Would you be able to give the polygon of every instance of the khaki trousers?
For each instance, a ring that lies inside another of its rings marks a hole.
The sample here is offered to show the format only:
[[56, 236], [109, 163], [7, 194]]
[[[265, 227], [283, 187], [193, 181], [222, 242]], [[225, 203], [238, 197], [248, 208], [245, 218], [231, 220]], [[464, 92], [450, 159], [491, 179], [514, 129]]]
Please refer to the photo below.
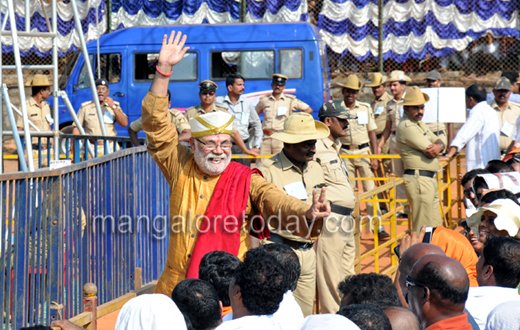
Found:
[[407, 197], [411, 205], [413, 226], [412, 229], [418, 233], [419, 233], [422, 226], [427, 226], [436, 227], [443, 224], [440, 212], [440, 208], [438, 190], [438, 184], [436, 179], [418, 175], [420, 174], [416, 171], [415, 175], [404, 175], [404, 186]]
[[[393, 169], [392, 172], [399, 178], [403, 177], [404, 173], [404, 164], [402, 159], [392, 159], [392, 165]], [[398, 154], [396, 143], [396, 137], [393, 133], [390, 138], [389, 150], [389, 154]], [[405, 199], [406, 196], [403, 185], [398, 185], [396, 188], [397, 195], [397, 199]], [[405, 204], [403, 203], [397, 203], [397, 207]], [[406, 208], [403, 213], [407, 213]]]
[[279, 153], [283, 148], [283, 142], [273, 139], [270, 137], [264, 136], [264, 138], [262, 144], [260, 148], [260, 155], [274, 155]]
[[[345, 157], [343, 160], [347, 169], [350, 178], [358, 177], [369, 178], [374, 178], [374, 175], [370, 167], [371, 165], [370, 159], [356, 158], [349, 159]], [[370, 155], [369, 149], [368, 147], [360, 150], [347, 150], [341, 147], [341, 154], [350, 155]], [[373, 180], [363, 180], [362, 183], [364, 191], [367, 192], [375, 188], [375, 184]], [[367, 207], [367, 214], [372, 217], [373, 214], [373, 203], [366, 203]], [[381, 212], [377, 204], [377, 215], [380, 216]], [[357, 181], [352, 181], [352, 186], [356, 186]], [[359, 177], [357, 174], [359, 170]]]
[[293, 249], [299, 259], [301, 267], [301, 272], [296, 289], [294, 292], [294, 296], [302, 311], [305, 317], [312, 314], [313, 310], [316, 288], [316, 254], [313, 248], [305, 250], [297, 250]]
[[355, 263], [355, 241], [353, 233], [354, 225], [354, 221], [352, 217], [348, 224], [337, 222], [334, 224], [330, 221], [326, 221], [327, 225], [323, 230], [317, 243], [317, 282], [320, 307], [320, 313], [331, 313], [335, 314], [339, 309], [341, 298], [338, 288], [339, 283], [344, 280], [347, 275], [355, 275], [354, 261]]

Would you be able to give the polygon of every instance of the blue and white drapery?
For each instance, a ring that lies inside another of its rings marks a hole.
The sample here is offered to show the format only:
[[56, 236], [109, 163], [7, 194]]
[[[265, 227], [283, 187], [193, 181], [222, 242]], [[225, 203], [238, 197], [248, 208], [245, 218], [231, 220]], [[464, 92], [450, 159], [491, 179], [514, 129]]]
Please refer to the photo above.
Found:
[[[59, 35], [57, 42], [59, 56], [63, 56], [74, 51], [80, 47], [80, 40], [76, 30], [72, 7], [70, 0], [66, 0], [61, 2], [57, 2], [57, 24]], [[77, 4], [80, 17], [85, 38], [88, 41], [97, 39], [106, 32], [105, 6], [106, 0], [78, 0]], [[30, 37], [19, 37], [19, 43], [21, 56], [28, 56], [34, 52], [42, 57], [50, 55], [52, 51], [52, 38]], [[36, 32], [48, 32], [47, 26], [44, 13], [39, 1], [33, 0], [26, 0], [31, 2], [30, 8], [31, 26], [31, 31]], [[25, 3], [21, 0], [14, 0], [15, 9], [16, 23], [18, 31], [24, 31], [25, 27]], [[13, 51], [11, 36], [2, 36], [2, 53], [8, 53]], [[7, 0], [0, 0], [1, 8], [1, 19], [3, 23], [7, 10]], [[46, 12], [50, 21], [51, 17], [51, 4], [44, 3]], [[98, 10], [99, 25], [96, 21], [96, 10]], [[7, 21], [6, 30], [10, 30], [10, 22]]]
[[[240, 0], [158, 0], [154, 1], [146, 0], [112, 0], [112, 26], [117, 29], [134, 26], [153, 25], [196, 24], [207, 23], [211, 24], [234, 23], [239, 22], [240, 8]], [[291, 22], [303, 20], [307, 21], [307, 0], [247, 0], [246, 22]]]
[[[465, 49], [470, 43], [489, 31], [496, 36], [508, 36], [519, 37], [518, 0], [383, 0], [384, 4], [383, 19], [384, 25], [383, 58], [403, 62], [410, 58], [422, 59], [428, 56], [445, 56], [453, 52]], [[239, 21], [240, 0], [112, 0], [112, 28], [117, 29], [134, 26], [153, 25], [235, 23]], [[335, 52], [343, 55], [350, 54], [359, 60], [377, 58], [378, 40], [378, 0], [324, 0], [317, 25], [326, 44]], [[246, 22], [291, 22], [308, 20], [308, 0], [247, 0]], [[105, 5], [106, 0], [77, 0], [86, 40], [94, 40], [106, 32]], [[70, 0], [58, 2], [58, 26], [60, 35], [58, 42], [60, 56], [75, 50], [80, 44], [75, 29]], [[42, 38], [20, 38], [20, 46], [23, 57], [34, 52], [41, 56], [47, 56], [51, 50], [51, 40]], [[31, 5], [31, 25], [33, 30], [43, 31], [47, 29], [42, 9], [38, 1], [26, 0], [35, 3]], [[22, 30], [24, 26], [24, 0], [15, 0], [17, 27]], [[12, 52], [12, 42], [9, 37], [2, 37], [2, 52]], [[8, 0], [0, 0], [3, 20]], [[99, 10], [100, 24], [96, 27], [96, 10]], [[47, 13], [50, 17], [50, 5], [45, 5]]]
[[[383, 14], [384, 29], [383, 58], [403, 62], [410, 58], [423, 59], [427, 56], [442, 56], [465, 49], [469, 44], [489, 31], [496, 36], [510, 36], [519, 37], [518, 26], [518, 2], [514, 0], [399, 0], [393, 1], [385, 0]], [[321, 35], [327, 45], [334, 51], [343, 55], [350, 53], [359, 60], [378, 57], [378, 0], [325, 0], [317, 23]]]

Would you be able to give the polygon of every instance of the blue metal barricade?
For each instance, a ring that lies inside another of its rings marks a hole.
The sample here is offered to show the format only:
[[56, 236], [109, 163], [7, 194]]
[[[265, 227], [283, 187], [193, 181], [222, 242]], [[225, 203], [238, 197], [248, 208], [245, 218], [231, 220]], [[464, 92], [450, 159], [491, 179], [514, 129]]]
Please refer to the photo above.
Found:
[[168, 247], [169, 199], [169, 186], [160, 170], [144, 147], [119, 150], [114, 153], [53, 171], [5, 174], [0, 176], [0, 286], [0, 314], [3, 318], [4, 329], [13, 329], [36, 324], [48, 324], [56, 319], [73, 317], [83, 312], [82, 287], [86, 282], [97, 284], [99, 304], [113, 300], [135, 289], [134, 276], [136, 267], [142, 268], [142, 285], [158, 279], [165, 264]]

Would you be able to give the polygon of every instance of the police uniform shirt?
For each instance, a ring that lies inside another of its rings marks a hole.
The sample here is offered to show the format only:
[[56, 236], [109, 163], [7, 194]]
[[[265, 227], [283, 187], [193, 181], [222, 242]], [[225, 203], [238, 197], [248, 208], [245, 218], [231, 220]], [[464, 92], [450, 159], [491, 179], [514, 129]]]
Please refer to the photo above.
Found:
[[285, 119], [295, 111], [301, 111], [305, 110], [310, 106], [300, 100], [296, 99], [296, 97], [292, 95], [286, 95], [282, 93], [277, 101], [272, 94], [267, 96], [262, 97], [256, 107], [257, 114], [258, 113], [264, 112], [264, 117], [262, 123], [262, 128], [268, 130], [279, 131], [283, 129]]
[[355, 199], [354, 192], [349, 180], [348, 174], [340, 155], [340, 149], [341, 145], [339, 141], [334, 142], [328, 138], [317, 140], [316, 147], [316, 153], [315, 157], [322, 168], [327, 189], [326, 194], [328, 201], [337, 205], [353, 209], [355, 204]]
[[432, 159], [427, 157], [424, 153], [428, 146], [429, 146], [437, 141], [438, 137], [432, 133], [422, 121], [412, 121], [405, 113], [398, 125], [396, 136], [398, 152], [404, 163], [405, 169], [416, 170], [425, 170], [435, 172], [439, 169], [438, 157]]
[[[199, 103], [199, 105], [191, 107], [187, 109], [184, 116], [189, 126], [189, 122], [191, 118], [199, 117], [200, 116], [206, 113], [203, 107]], [[211, 110], [208, 112], [214, 112], [219, 111], [228, 112], [228, 108], [213, 103], [212, 106]], [[234, 121], [232, 131], [233, 133], [237, 131], [237, 128]]]
[[[84, 128], [86, 135], [103, 136], [101, 129], [96, 108], [94, 101], [89, 101], [82, 104], [78, 112], [77, 116], [80, 123]], [[103, 115], [102, 122], [103, 120], [106, 130], [107, 136], [118, 136], [115, 127], [116, 121], [114, 111], [119, 111], [125, 115], [120, 107], [119, 102], [113, 101], [116, 106], [116, 110], [109, 106], [107, 102], [101, 103], [101, 111]], [[77, 126], [74, 123], [73, 126]]]
[[[44, 101], [41, 102], [41, 106], [35, 101], [33, 97], [30, 97], [26, 102], [28, 118], [39, 130], [44, 131], [50, 131], [51, 129], [50, 125], [54, 123], [54, 121], [51, 115], [50, 107], [48, 103]], [[23, 128], [23, 119], [21, 115], [16, 114], [16, 123], [17, 127]], [[33, 138], [32, 141], [33, 145], [38, 143], [38, 138]], [[30, 131], [35, 131], [35, 129], [29, 124]], [[42, 143], [44, 143], [45, 139], [42, 139]]]
[[500, 150], [506, 150], [511, 143], [517, 120], [520, 115], [520, 106], [516, 105], [516, 104], [508, 101], [504, 111], [501, 111], [498, 105], [495, 100], [492, 101], [488, 104], [495, 110], [499, 120], [500, 128]]
[[[170, 119], [172, 124], [173, 123], [174, 124], [177, 130], [178, 134], [180, 134], [185, 130], [190, 130], [191, 128], [189, 124], [186, 120], [184, 116], [181, 111], [174, 109], [169, 109]], [[142, 117], [140, 117], [140, 118], [130, 124], [130, 127], [132, 131], [136, 132], [136, 133], [141, 131], [142, 129]], [[146, 144], [148, 144], [147, 137], [145, 143]]]
[[[357, 116], [357, 119], [349, 120], [349, 125], [347, 129], [347, 135], [341, 138], [340, 142], [345, 145], [351, 145], [358, 146], [369, 142], [370, 140], [368, 134], [369, 131], [375, 131], [377, 128], [371, 108], [369, 104], [361, 102], [356, 101], [352, 109], [349, 109], [351, 115]], [[347, 108], [343, 101], [341, 105]]]
[[386, 120], [392, 121], [391, 132], [395, 132], [397, 127], [404, 112], [403, 104], [404, 102], [404, 98], [405, 94], [404, 94], [398, 102], [394, 99], [388, 102], [387, 107], [387, 118]]
[[[323, 171], [319, 163], [312, 161], [308, 162], [304, 165], [303, 172], [289, 160], [282, 150], [281, 152], [276, 155], [263, 161], [258, 168], [262, 172], [264, 179], [268, 182], [272, 183], [287, 194], [295, 197], [305, 202], [310, 205], [312, 204], [312, 190], [315, 188], [320, 188], [325, 185], [325, 181]], [[301, 242], [312, 242], [312, 240], [293, 235], [288, 230], [276, 231], [277, 234], [291, 240]], [[272, 231], [276, 228], [270, 228]]]
[[[51, 129], [50, 125], [54, 123], [54, 121], [51, 115], [50, 107], [48, 103], [44, 101], [41, 102], [41, 107], [32, 96], [26, 102], [27, 111], [28, 115], [28, 119], [41, 131], [50, 131]], [[23, 128], [23, 118], [17, 114], [16, 121], [17, 127]], [[33, 127], [29, 125], [30, 131], [36, 131]]]
[[376, 133], [377, 135], [381, 134], [384, 130], [386, 126], [387, 114], [387, 106], [389, 102], [393, 99], [391, 95], [385, 91], [379, 99], [375, 100], [372, 106], [372, 111], [374, 115], [376, 125], [377, 125]]

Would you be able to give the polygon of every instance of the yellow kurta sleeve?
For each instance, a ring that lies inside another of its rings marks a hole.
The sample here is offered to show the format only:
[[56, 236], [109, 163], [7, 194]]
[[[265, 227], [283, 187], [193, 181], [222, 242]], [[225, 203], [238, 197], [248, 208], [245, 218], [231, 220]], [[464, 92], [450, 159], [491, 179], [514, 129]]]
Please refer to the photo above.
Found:
[[307, 222], [306, 213], [310, 206], [294, 197], [286, 194], [280, 190], [273, 184], [269, 183], [259, 175], [255, 173], [251, 176], [250, 197], [251, 204], [255, 207], [256, 210], [261, 211], [264, 220], [269, 220], [269, 217], [272, 216], [270, 222], [274, 227], [293, 231], [295, 235], [307, 238], [317, 238], [322, 227], [324, 219], [316, 220], [311, 228]]
[[177, 131], [174, 125], [171, 121], [168, 109], [168, 100], [166, 96], [161, 97], [148, 92], [145, 97], [142, 103], [142, 109], [143, 129], [147, 136], [148, 140], [148, 150], [159, 166], [173, 189], [178, 178], [178, 174], [191, 155], [187, 147], [178, 144], [178, 136]]

